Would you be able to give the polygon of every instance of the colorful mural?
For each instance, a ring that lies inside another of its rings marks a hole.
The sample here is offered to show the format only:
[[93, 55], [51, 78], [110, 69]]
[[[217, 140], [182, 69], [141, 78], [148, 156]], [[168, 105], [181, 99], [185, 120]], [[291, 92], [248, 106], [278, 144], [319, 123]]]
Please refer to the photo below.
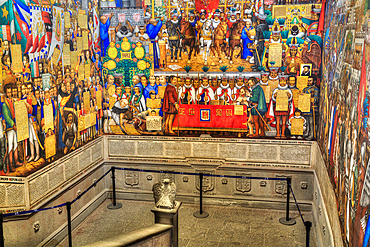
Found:
[[[303, 1], [294, 4], [289, 2], [247, 1], [107, 1], [57, 2], [41, 1], [5, 0], [0, 4], [1, 106], [2, 130], [0, 134], [0, 175], [25, 176], [35, 171], [102, 134], [198, 136], [204, 134], [220, 137], [299, 139], [314, 140], [316, 136], [316, 125], [320, 90], [321, 56], [324, 16], [321, 2], [312, 3]], [[354, 51], [360, 49], [355, 38], [355, 31], [351, 31], [346, 42]], [[355, 52], [358, 67], [360, 59]]]
[[323, 52], [323, 79], [321, 85], [319, 132], [318, 139], [336, 195], [337, 203], [344, 241], [348, 246], [368, 246], [370, 233], [369, 214], [369, 167], [369, 127], [368, 123], [369, 115], [369, 80], [370, 50], [368, 1], [330, 1], [327, 4], [325, 16], [325, 34]]

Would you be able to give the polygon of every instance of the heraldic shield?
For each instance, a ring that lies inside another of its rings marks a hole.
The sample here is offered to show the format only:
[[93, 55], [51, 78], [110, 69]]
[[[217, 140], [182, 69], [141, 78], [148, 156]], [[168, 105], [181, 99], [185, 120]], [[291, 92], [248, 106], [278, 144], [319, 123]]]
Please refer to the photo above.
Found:
[[[214, 188], [214, 183], [215, 179], [214, 177], [204, 176], [203, 177], [203, 184], [202, 188], [203, 192], [212, 191]], [[200, 170], [196, 170], [196, 173], [210, 174], [214, 174], [214, 171]], [[196, 176], [196, 182], [195, 180], [196, 185], [196, 189], [199, 190], [200, 190], [200, 185], [199, 176]]]
[[242, 176], [242, 178], [237, 178], [236, 181], [236, 190], [244, 193], [245, 192], [249, 192], [251, 189], [251, 179], [245, 178], [251, 176], [251, 173], [236, 173], [236, 176]]
[[139, 172], [137, 171], [125, 171], [127, 170], [124, 171], [125, 175], [125, 182], [126, 184], [131, 186], [138, 185], [139, 183]]
[[[287, 181], [285, 180], [278, 180], [276, 181], [275, 182], [275, 191], [277, 194], [281, 194], [282, 195], [287, 194]], [[280, 175], [276, 175], [276, 178], [286, 178], [290, 177], [291, 179], [291, 176]]]

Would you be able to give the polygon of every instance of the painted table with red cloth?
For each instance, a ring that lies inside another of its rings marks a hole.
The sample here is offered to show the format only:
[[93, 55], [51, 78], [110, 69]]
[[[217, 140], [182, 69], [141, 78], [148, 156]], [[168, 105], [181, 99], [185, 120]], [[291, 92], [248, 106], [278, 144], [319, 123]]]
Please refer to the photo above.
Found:
[[247, 132], [247, 124], [248, 119], [247, 110], [247, 106], [243, 105], [243, 115], [235, 115], [234, 109], [235, 105], [195, 105], [179, 104], [179, 113], [177, 114], [173, 124], [174, 129], [177, 130], [179, 125], [180, 130], [198, 130], [221, 131], [228, 131]]

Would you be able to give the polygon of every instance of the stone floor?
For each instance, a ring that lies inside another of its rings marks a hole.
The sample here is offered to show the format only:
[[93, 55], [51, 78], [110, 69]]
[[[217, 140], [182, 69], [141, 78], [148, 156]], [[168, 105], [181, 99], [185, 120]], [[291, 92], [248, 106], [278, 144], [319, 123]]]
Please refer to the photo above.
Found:
[[[217, 206], [205, 205], [203, 209], [209, 213], [209, 217], [204, 219], [198, 219], [193, 217], [193, 213], [198, 210], [198, 206], [193, 204], [182, 204], [179, 213], [179, 247], [226, 246], [256, 246], [260, 247], [265, 246], [305, 246], [305, 228], [301, 220], [296, 212], [292, 212], [291, 216], [296, 219], [297, 224], [293, 226], [285, 226], [279, 223], [279, 219], [285, 215], [285, 211], [277, 210], [255, 209], [233, 206]], [[98, 241], [119, 234], [128, 232], [154, 224], [154, 216], [150, 210], [154, 206], [154, 202], [136, 201], [130, 201], [122, 200], [123, 208], [116, 210], [112, 210], [106, 209], [111, 200], [107, 200], [96, 210], [78, 227], [73, 232], [73, 246], [80, 246]], [[316, 236], [312, 230], [310, 240], [310, 246], [317, 247]], [[304, 219], [312, 221], [312, 217], [310, 213], [304, 213]], [[63, 247], [68, 245], [68, 241], [66, 238], [59, 246]]]

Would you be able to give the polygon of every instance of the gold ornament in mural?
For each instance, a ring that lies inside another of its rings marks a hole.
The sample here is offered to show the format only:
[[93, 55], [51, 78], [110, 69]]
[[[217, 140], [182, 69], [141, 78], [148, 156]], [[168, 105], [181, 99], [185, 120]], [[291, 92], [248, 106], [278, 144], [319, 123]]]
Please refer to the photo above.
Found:
[[145, 70], [147, 67], [146, 61], [142, 60], [141, 60], [137, 63], [137, 67], [141, 70]]
[[142, 44], [143, 43], [139, 42], [138, 41], [137, 46], [134, 51], [135, 57], [138, 59], [142, 59], [145, 55], [145, 51], [143, 47], [142, 48]]
[[114, 85], [111, 85], [108, 89], [108, 95], [111, 96], [115, 94], [115, 90], [116, 90]]
[[118, 54], [118, 50], [113, 46], [113, 47], [108, 48], [108, 55], [111, 59], [115, 59], [116, 58]]
[[110, 60], [106, 62], [102, 65], [109, 70], [112, 70], [116, 68], [116, 63], [112, 60]]
[[129, 51], [131, 47], [131, 46], [127, 38], [128, 37], [125, 37], [122, 42], [121, 45], [121, 49], [124, 51]]

